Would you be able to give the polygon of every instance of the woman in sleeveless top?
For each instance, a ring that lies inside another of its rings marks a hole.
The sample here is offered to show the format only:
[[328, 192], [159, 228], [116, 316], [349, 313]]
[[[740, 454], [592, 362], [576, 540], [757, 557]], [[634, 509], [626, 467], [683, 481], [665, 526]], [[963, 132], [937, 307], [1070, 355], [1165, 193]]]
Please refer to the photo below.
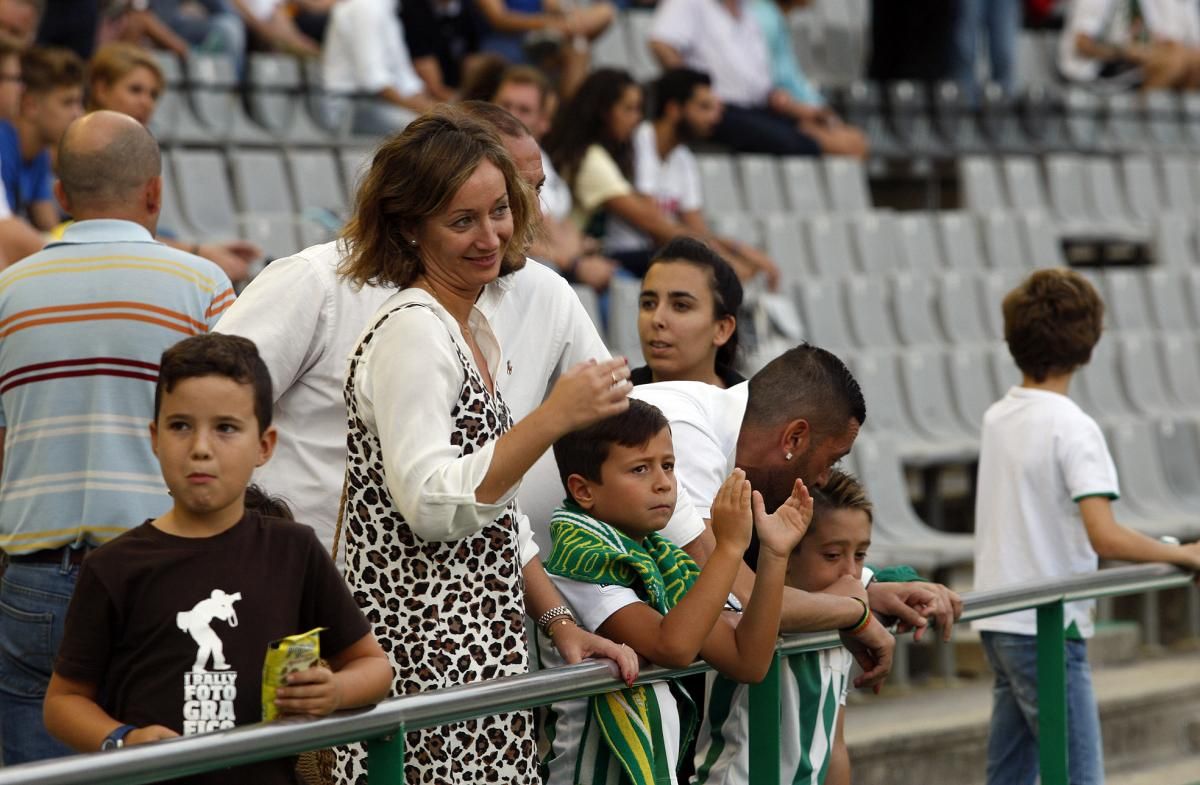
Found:
[[[527, 672], [529, 666], [524, 620], [527, 610], [534, 619], [564, 604], [543, 570], [525, 520], [514, 499], [522, 475], [561, 435], [627, 408], [628, 370], [622, 359], [581, 364], [560, 377], [544, 404], [515, 426], [494, 382], [504, 363], [493, 329], [474, 304], [485, 287], [521, 267], [537, 204], [493, 130], [453, 108], [442, 108], [420, 118], [379, 148], [357, 194], [355, 213], [344, 234], [349, 253], [341, 271], [357, 284], [390, 285], [398, 289], [371, 321], [351, 357], [345, 390], [349, 425], [345, 527], [347, 580], [395, 669], [394, 695], [405, 695]], [[531, 711], [518, 711], [406, 734], [406, 783], [537, 783], [535, 737]], [[575, 660], [592, 654], [617, 658], [627, 679], [636, 671], [636, 658], [627, 650], [577, 628], [569, 618], [553, 627], [555, 645]], [[339, 782], [366, 782], [362, 746], [339, 749], [337, 775]]]

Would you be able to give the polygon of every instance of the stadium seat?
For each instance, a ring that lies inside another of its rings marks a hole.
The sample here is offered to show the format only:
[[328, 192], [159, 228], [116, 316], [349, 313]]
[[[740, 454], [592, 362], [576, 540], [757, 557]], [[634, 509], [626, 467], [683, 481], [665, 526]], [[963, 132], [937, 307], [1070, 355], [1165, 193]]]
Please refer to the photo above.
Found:
[[278, 139], [290, 144], [314, 145], [329, 144], [334, 141], [334, 135], [314, 121], [308, 109], [300, 65], [295, 57], [280, 54], [250, 53], [247, 66], [247, 101], [251, 117]]
[[158, 227], [161, 234], [168, 237], [183, 240], [195, 240], [195, 230], [190, 226], [181, 209], [181, 199], [175, 184], [174, 164], [170, 151], [164, 150], [162, 156], [161, 172], [162, 182], [162, 205], [158, 220]]
[[1131, 210], [1123, 196], [1115, 163], [1112, 159], [1104, 157], [1094, 157], [1084, 162], [1084, 171], [1087, 193], [1090, 197], [1091, 213], [1107, 233], [1116, 232], [1131, 236], [1147, 237], [1149, 224], [1137, 220], [1141, 214], [1137, 209]]
[[[950, 343], [958, 345], [987, 342], [991, 337], [987, 331], [984, 314], [979, 298], [979, 283], [974, 272], [963, 273], [952, 271], [941, 275], [936, 279], [937, 289], [936, 305], [943, 335], [948, 336]], [[989, 307], [999, 307], [998, 303], [988, 303]]]
[[947, 210], [938, 212], [936, 218], [942, 258], [950, 271], [979, 270], [986, 267], [977, 221], [974, 215], [964, 212]]
[[282, 154], [276, 150], [254, 149], [235, 149], [229, 154], [235, 194], [242, 213], [241, 220], [243, 227], [248, 227], [244, 233], [261, 245], [269, 258], [281, 258], [300, 250], [301, 244], [298, 228], [299, 222]]
[[1200, 149], [1200, 93], [1192, 92], [1185, 92], [1182, 96], [1182, 112], [1183, 116], [1182, 127], [1185, 138], [1186, 147], [1192, 151]]
[[839, 279], [823, 278], [811, 278], [792, 287], [804, 325], [806, 338], [813, 344], [824, 348], [845, 359], [852, 350], [850, 338], [851, 333], [841, 295], [842, 283]]
[[1028, 85], [1021, 96], [1018, 110], [1022, 125], [1032, 150], [1041, 153], [1059, 152], [1071, 149], [1071, 145], [1066, 127], [1063, 99], [1061, 91], [1051, 83]]
[[707, 215], [714, 216], [730, 212], [742, 212], [746, 209], [732, 156], [724, 154], [706, 154], [697, 156], [704, 202], [704, 210]]
[[988, 83], [983, 86], [979, 101], [979, 126], [993, 151], [999, 153], [1027, 153], [1033, 146], [1025, 133], [1018, 114], [1016, 100], [1000, 84]]
[[752, 246], [761, 248], [763, 244], [762, 232], [760, 228], [760, 224], [753, 213], [745, 212], [731, 212], [717, 215], [711, 219], [711, 227], [719, 236], [735, 238]]
[[1166, 389], [1166, 374], [1160, 366], [1159, 355], [1155, 350], [1152, 336], [1124, 333], [1119, 336], [1111, 336], [1107, 338], [1116, 342], [1122, 384], [1128, 398], [1139, 414], [1146, 415], [1168, 415], [1172, 409]]
[[909, 411], [917, 428], [949, 456], [957, 456], [960, 460], [969, 461], [974, 459], [979, 450], [979, 432], [971, 429], [957, 416], [946, 370], [944, 349], [934, 346], [900, 351], [898, 368]]
[[1182, 278], [1173, 271], [1160, 268], [1152, 268], [1141, 273], [1139, 277], [1144, 281], [1150, 304], [1149, 310], [1154, 320], [1154, 326], [1163, 331], [1174, 332], [1191, 331], [1194, 327], [1186, 301], [1186, 295]]
[[901, 342], [908, 346], [942, 345], [946, 342], [935, 316], [935, 280], [926, 274], [905, 272], [897, 275], [892, 279], [891, 300], [898, 335]]
[[1123, 332], [1151, 330], [1152, 326], [1145, 294], [1143, 290], [1144, 272], [1124, 269], [1111, 269], [1105, 274], [1102, 295], [1114, 325]]
[[842, 217], [819, 214], [807, 222], [807, 237], [809, 244], [809, 259], [816, 274], [823, 277], [846, 276], [856, 272], [848, 234], [847, 222]]
[[897, 245], [899, 268], [928, 275], [940, 274], [946, 266], [941, 254], [931, 214], [922, 212], [900, 214], [893, 222], [898, 241]]
[[764, 232], [764, 246], [767, 253], [780, 268], [782, 284], [787, 288], [805, 281], [811, 276], [803, 224], [798, 218], [788, 214], [769, 215], [763, 220]]
[[963, 194], [963, 204], [968, 209], [981, 214], [1007, 209], [1007, 205], [993, 159], [985, 156], [976, 156], [959, 159], [959, 176]]
[[829, 208], [827, 199], [822, 189], [822, 183], [816, 159], [807, 157], [790, 156], [775, 160], [782, 161], [782, 172], [784, 188], [791, 211], [795, 215], [806, 217], [827, 212]]
[[874, 275], [858, 275], [846, 280], [843, 301], [839, 304], [844, 310], [856, 345], [864, 349], [876, 349], [896, 346], [898, 338], [892, 314], [889, 289], [884, 276]]
[[1152, 90], [1141, 93], [1142, 106], [1144, 114], [1147, 137], [1159, 151], [1182, 151], [1187, 149], [1186, 133], [1182, 123], [1181, 106], [1178, 95], [1168, 90]]
[[1086, 391], [1087, 403], [1085, 407], [1093, 417], [1103, 422], [1110, 422], [1127, 419], [1136, 416], [1137, 412], [1126, 397], [1117, 365], [1118, 349], [1116, 342], [1110, 334], [1107, 340], [1102, 340], [1094, 347], [1090, 362], [1077, 373], [1075, 382]]
[[[1089, 209], [1088, 184], [1085, 168], [1085, 158], [1072, 154], [1054, 154], [1046, 157], [1045, 162], [1047, 189], [1055, 218], [1066, 234], [1095, 233], [1100, 230], [1099, 223]], [[1020, 203], [1015, 195], [1011, 198], [1014, 204]]]
[[984, 252], [988, 265], [992, 269], [1021, 271], [1032, 267], [1030, 258], [1021, 246], [1021, 233], [1014, 215], [996, 212], [981, 217]]
[[635, 79], [643, 84], [660, 76], [661, 68], [649, 48], [649, 37], [653, 16], [651, 11], [631, 10], [619, 15], [624, 17], [628, 25], [628, 41], [630, 58], [626, 66]]
[[618, 13], [609, 28], [591, 43], [590, 52], [590, 63], [592, 68], [618, 68], [625, 69], [629, 67], [633, 60], [628, 37], [628, 22], [626, 13]]
[[180, 206], [183, 215], [199, 237], [212, 240], [225, 240], [235, 238], [238, 233], [238, 224], [234, 209], [234, 200], [228, 177], [226, 162], [221, 153], [212, 149], [180, 149], [173, 152], [174, 172], [178, 183], [186, 183], [186, 187], [179, 188]]
[[1014, 209], [1024, 211], [1045, 211], [1049, 209], [1049, 202], [1036, 159], [1028, 156], [1010, 156], [1000, 160], [1008, 197], [1008, 202]]
[[342, 148], [339, 153], [343, 182], [347, 193], [352, 195], [356, 192], [362, 175], [369, 166], [373, 155], [373, 150], [361, 148]]
[[1118, 92], [1106, 97], [1105, 105], [1107, 139], [1110, 149], [1116, 152], [1124, 152], [1141, 151], [1146, 149], [1148, 139], [1146, 126], [1143, 119], [1143, 111], [1140, 96], [1133, 92]]
[[607, 344], [614, 355], [622, 355], [628, 358], [630, 367], [637, 367], [644, 364], [638, 333], [638, 317], [641, 283], [639, 279], [621, 276], [613, 276], [608, 291], [608, 337]]
[[348, 201], [342, 178], [338, 172], [336, 157], [327, 149], [297, 149], [286, 151], [286, 158], [295, 189], [294, 194], [296, 206], [300, 210], [318, 209], [329, 210], [344, 218], [348, 208]]
[[1038, 213], [1025, 213], [1018, 218], [1023, 244], [1022, 248], [1026, 254], [1026, 266], [1037, 268], [1061, 266], [1065, 262], [1058, 231], [1051, 221], [1045, 215]]
[[890, 215], [885, 213], [870, 213], [854, 216], [848, 223], [859, 270], [872, 275], [886, 275], [898, 270], [898, 262], [896, 252], [896, 237], [894, 221]]
[[871, 434], [894, 439], [906, 462], [921, 466], [929, 466], [947, 463], [959, 463], [972, 457], [970, 446], [955, 440], [939, 442], [936, 437], [920, 428], [904, 395], [899, 365], [899, 351], [885, 349], [859, 352], [847, 360], [863, 390], [869, 414], [866, 428]]
[[[887, 124], [878, 85], [861, 81], [855, 81], [847, 89], [844, 99], [844, 118], [846, 122], [861, 129], [868, 138], [873, 157], [883, 159], [893, 159], [906, 154], [903, 146]], [[846, 209], [838, 204], [835, 195], [834, 200], [834, 209]]]
[[958, 414], [971, 431], [977, 434], [981, 432], [984, 412], [1000, 397], [992, 382], [992, 371], [988, 363], [989, 352], [982, 352], [978, 348], [958, 346], [949, 350], [947, 356], [947, 367], [951, 394]]
[[1175, 213], [1165, 213], [1160, 216], [1154, 230], [1152, 241], [1155, 263], [1160, 266], [1182, 271], [1190, 271], [1196, 267], [1196, 253], [1192, 241], [1192, 232], [1191, 223], [1186, 215]]
[[187, 62], [191, 101], [197, 117], [207, 130], [211, 132], [208, 142], [231, 142], [237, 144], [271, 144], [274, 140], [271, 134], [255, 123], [246, 115], [238, 89], [237, 74], [232, 59], [224, 55], [192, 53]]
[[1158, 448], [1161, 454], [1161, 462], [1168, 488], [1184, 503], [1186, 509], [1193, 510], [1200, 509], [1200, 459], [1200, 430], [1194, 420], [1158, 418], [1153, 423]]
[[1190, 157], [1186, 155], [1169, 155], [1158, 158], [1160, 171], [1165, 194], [1165, 202], [1168, 207], [1175, 210], [1183, 210], [1192, 209], [1196, 203], [1196, 198], [1192, 183], [1192, 165]]
[[[1151, 424], [1146, 422], [1122, 422], [1109, 426], [1106, 430], [1110, 449], [1117, 466], [1123, 500], [1114, 508], [1118, 513], [1118, 519], [1151, 536], [1172, 535], [1189, 539], [1198, 529], [1196, 512], [1185, 512], [1167, 484], [1165, 471], [1162, 466], [1158, 447]], [[1132, 515], [1122, 514], [1127, 509]]]
[[1084, 88], [1073, 86], [1067, 88], [1064, 94], [1065, 129], [1072, 149], [1079, 153], [1088, 153], [1099, 152], [1103, 148], [1101, 122], [1101, 99], [1094, 93]]
[[1123, 204], [1127, 205], [1131, 216], [1140, 224], [1147, 227], [1153, 224], [1156, 217], [1166, 209], [1163, 199], [1154, 162], [1148, 155], [1128, 155], [1121, 158], [1120, 165], [1124, 196]]
[[979, 279], [980, 297], [985, 306], [982, 311], [988, 337], [993, 340], [1002, 340], [1004, 335], [1001, 305], [1004, 298], [1023, 278], [1025, 272], [1013, 268], [986, 272]]
[[761, 216], [772, 213], [785, 212], [788, 207], [779, 177], [779, 158], [768, 155], [742, 155], [736, 158], [748, 210]]
[[943, 81], [936, 84], [933, 89], [931, 110], [934, 129], [950, 153], [956, 156], [967, 155], [976, 155], [989, 151], [990, 147], [989, 142], [982, 136], [976, 118], [973, 103], [963, 96], [959, 85], [952, 81]]
[[[987, 359], [990, 363], [992, 371], [992, 381], [1000, 397], [1006, 394], [1011, 387], [1020, 385], [1022, 381], [1021, 371], [1016, 367], [1006, 344], [997, 343], [988, 355]], [[1075, 392], [1073, 388], [1072, 394], [1074, 398]]]
[[909, 156], [941, 158], [947, 156], [949, 151], [934, 130], [926, 93], [921, 85], [914, 82], [901, 80], [889, 83], [887, 89], [888, 112], [892, 128], [898, 141]]
[[1167, 333], [1160, 337], [1158, 348], [1166, 379], [1166, 391], [1177, 410], [1195, 414], [1200, 411], [1200, 349], [1193, 334]]
[[848, 213], [859, 213], [871, 211], [872, 207], [867, 180], [866, 171], [861, 161], [846, 157], [833, 156], [822, 159], [826, 188], [833, 210]]

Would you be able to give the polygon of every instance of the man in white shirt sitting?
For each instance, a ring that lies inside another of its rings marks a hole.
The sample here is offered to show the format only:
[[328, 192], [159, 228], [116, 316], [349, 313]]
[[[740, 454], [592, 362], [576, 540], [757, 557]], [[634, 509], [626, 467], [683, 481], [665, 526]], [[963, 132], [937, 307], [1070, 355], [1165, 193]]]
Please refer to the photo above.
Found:
[[323, 77], [325, 89], [333, 95], [355, 96], [353, 131], [362, 134], [388, 134], [401, 129], [419, 114], [432, 107], [434, 103], [413, 65], [404, 37], [395, 0], [339, 0], [331, 10], [323, 50]]
[[[634, 131], [634, 184], [637, 191], [653, 198], [664, 213], [713, 246], [733, 267], [741, 279], [746, 280], [761, 272], [773, 290], [777, 284], [780, 271], [773, 261], [758, 249], [736, 239], [716, 235], [704, 218], [699, 166], [688, 144], [710, 138], [723, 113], [721, 102], [714, 92], [709, 75], [690, 69], [670, 69], [658, 79], [651, 91], [650, 122], [644, 122]], [[657, 246], [650, 237], [616, 216], [608, 220], [604, 250], [616, 255], [637, 253], [652, 254]]]

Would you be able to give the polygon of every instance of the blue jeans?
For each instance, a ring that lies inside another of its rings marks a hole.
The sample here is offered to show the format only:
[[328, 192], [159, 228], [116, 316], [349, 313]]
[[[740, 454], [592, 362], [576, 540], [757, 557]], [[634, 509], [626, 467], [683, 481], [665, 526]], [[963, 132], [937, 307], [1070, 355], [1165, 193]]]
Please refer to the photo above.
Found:
[[975, 72], [980, 34], [986, 34], [990, 66], [990, 78], [1011, 94], [1015, 86], [1015, 73], [1017, 41], [1022, 19], [1022, 0], [961, 0], [954, 38], [954, 61], [955, 77], [969, 97], [975, 98], [977, 91]]
[[4, 765], [10, 765], [68, 755], [74, 752], [49, 735], [43, 724], [42, 705], [57, 651], [63, 636], [66, 613], [79, 573], [78, 566], [11, 562], [0, 582], [0, 740], [2, 744]]
[[[1035, 636], [1020, 635], [983, 631], [982, 636], [984, 651], [995, 674], [993, 705], [987, 756], [987, 785], [1034, 785], [1039, 775], [1037, 680], [1037, 640]], [[1097, 706], [1093, 693], [1085, 641], [1070, 639], [1066, 642], [1069, 785], [1103, 785], [1104, 775], [1101, 731]]]

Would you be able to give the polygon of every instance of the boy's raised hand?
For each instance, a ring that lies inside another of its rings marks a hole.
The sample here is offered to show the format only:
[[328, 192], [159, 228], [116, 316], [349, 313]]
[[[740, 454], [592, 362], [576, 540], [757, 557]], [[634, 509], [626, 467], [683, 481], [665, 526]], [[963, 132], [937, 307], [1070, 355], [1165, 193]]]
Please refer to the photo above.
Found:
[[790, 497], [771, 515], [766, 514], [764, 499], [758, 491], [753, 491], [754, 521], [760, 544], [760, 553], [765, 551], [782, 558], [787, 559], [806, 532], [813, 515], [813, 500], [802, 480], [797, 477]]
[[752, 490], [743, 470], [736, 468], [726, 480], [719, 490], [711, 508], [712, 532], [719, 548], [728, 548], [736, 551], [739, 557], [745, 552], [751, 542], [753, 530], [753, 515], [751, 509]]

